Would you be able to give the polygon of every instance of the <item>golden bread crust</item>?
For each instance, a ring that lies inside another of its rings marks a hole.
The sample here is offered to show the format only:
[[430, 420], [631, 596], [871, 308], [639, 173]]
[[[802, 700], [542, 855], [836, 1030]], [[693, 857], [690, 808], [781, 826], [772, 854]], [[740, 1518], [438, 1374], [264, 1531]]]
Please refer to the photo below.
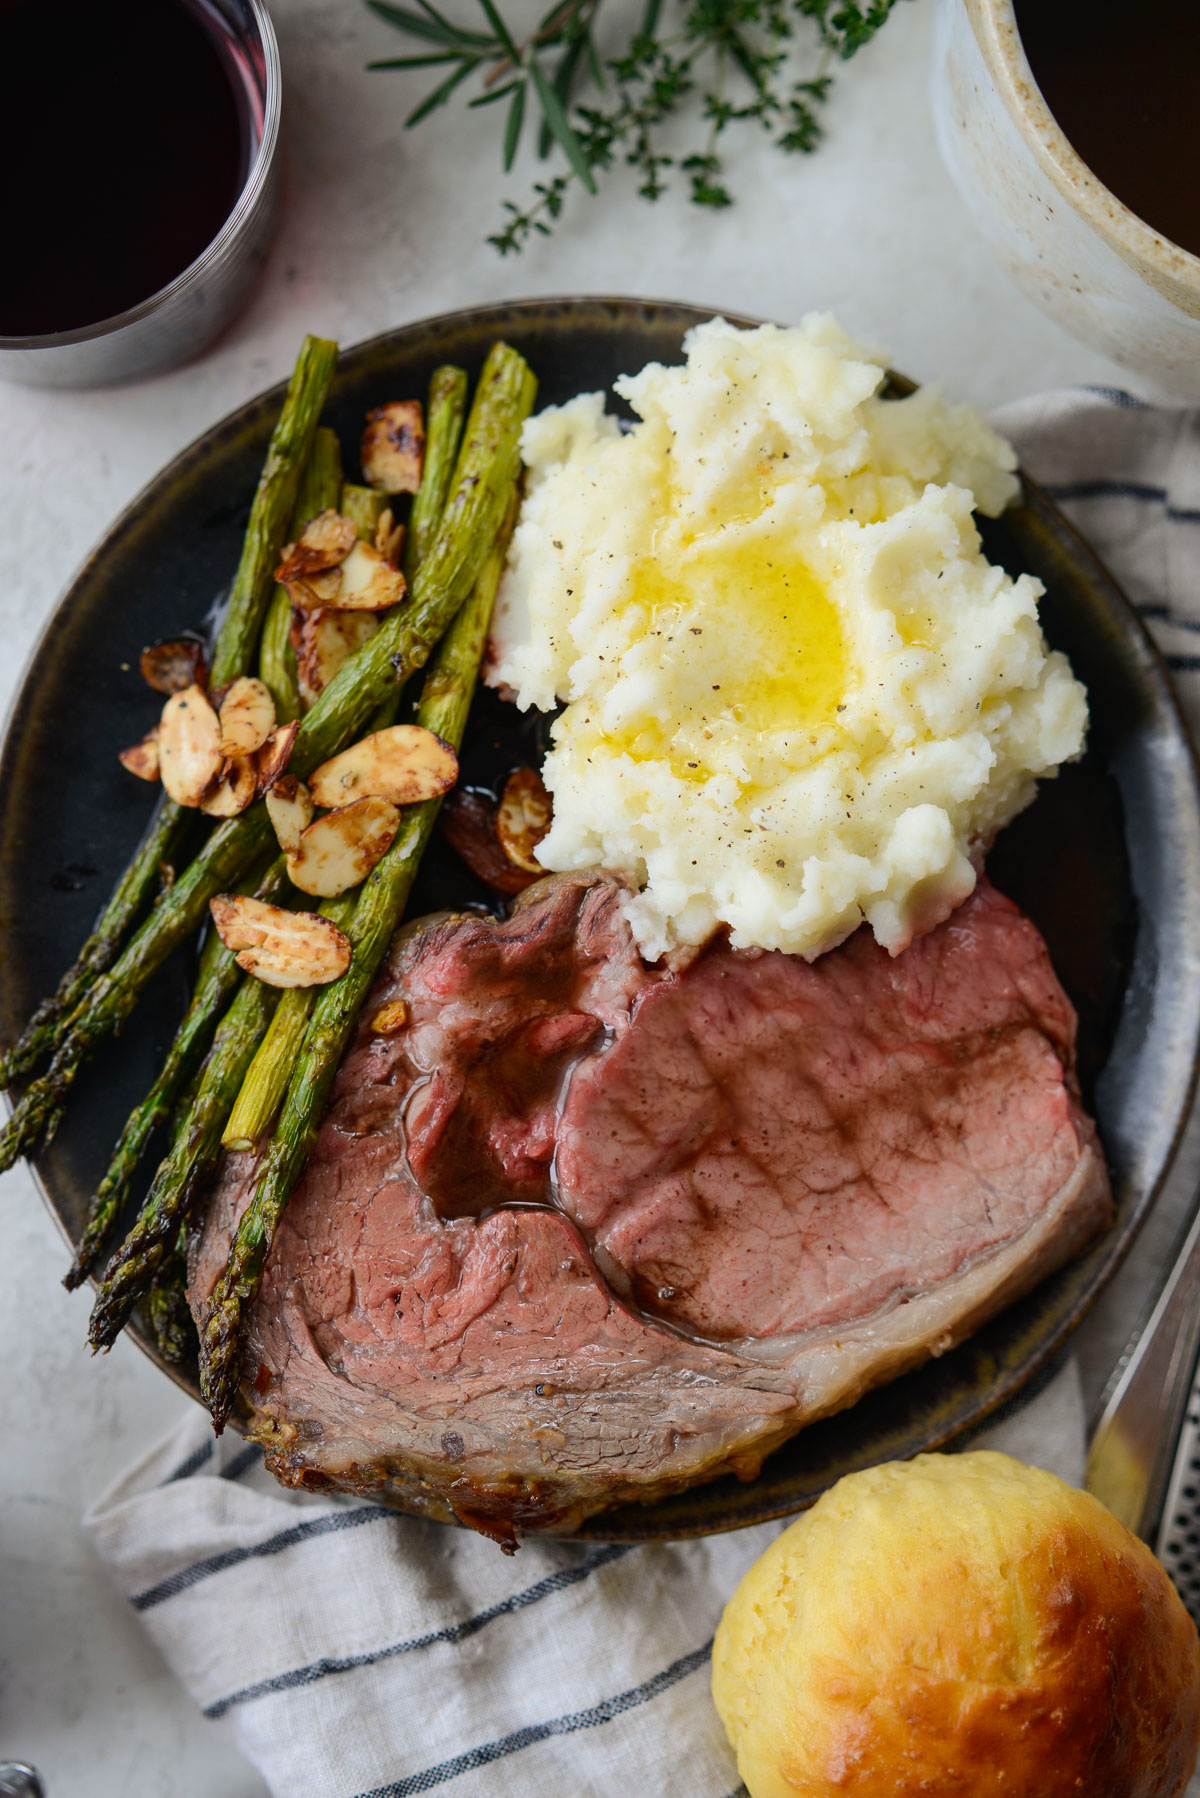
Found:
[[714, 1648], [713, 1694], [752, 1798], [1129, 1798], [1175, 1798], [1188, 1782], [1200, 1737], [1200, 1643], [1190, 1618], [1154, 1555], [1089, 1495], [999, 1454], [982, 1452], [888, 1464], [844, 1479], [774, 1543], [743, 1579], [722, 1620]]

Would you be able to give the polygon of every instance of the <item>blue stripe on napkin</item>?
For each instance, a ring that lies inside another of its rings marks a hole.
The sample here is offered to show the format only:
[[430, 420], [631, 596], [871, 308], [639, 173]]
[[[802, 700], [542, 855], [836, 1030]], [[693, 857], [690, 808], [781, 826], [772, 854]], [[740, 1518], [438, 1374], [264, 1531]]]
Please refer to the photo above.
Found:
[[677, 1661], [647, 1681], [585, 1710], [517, 1730], [492, 1742], [472, 1748], [454, 1758], [362, 1794], [357, 1798], [411, 1798], [470, 1771], [474, 1771], [550, 1738], [604, 1725], [632, 1708], [648, 1702], [702, 1667], [711, 1656], [712, 1640]]

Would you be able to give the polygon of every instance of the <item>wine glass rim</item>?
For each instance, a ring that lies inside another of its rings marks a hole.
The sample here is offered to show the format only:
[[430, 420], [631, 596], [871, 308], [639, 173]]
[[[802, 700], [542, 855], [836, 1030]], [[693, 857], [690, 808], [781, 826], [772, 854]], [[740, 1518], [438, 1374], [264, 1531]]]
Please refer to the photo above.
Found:
[[[49, 333], [11, 335], [0, 333], [0, 351], [43, 350], [84, 343], [115, 335], [158, 311], [210, 273], [220, 262], [255, 212], [268, 181], [279, 138], [282, 96], [282, 75], [277, 39], [264, 0], [245, 0], [262, 52], [262, 77], [260, 87], [263, 118], [261, 135], [245, 182], [234, 205], [219, 231], [198, 257], [163, 287], [133, 306], [85, 326]], [[246, 39], [252, 32], [245, 31], [239, 35]]]

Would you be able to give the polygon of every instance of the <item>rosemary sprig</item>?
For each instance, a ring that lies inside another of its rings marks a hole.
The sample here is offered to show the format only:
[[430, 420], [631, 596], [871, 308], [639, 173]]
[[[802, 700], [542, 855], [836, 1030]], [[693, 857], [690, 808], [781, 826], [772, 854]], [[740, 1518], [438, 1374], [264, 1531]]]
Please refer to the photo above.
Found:
[[[477, 76], [480, 88], [469, 107], [506, 106], [501, 149], [504, 171], [512, 169], [531, 113], [537, 114], [537, 151], [543, 157], [557, 151], [565, 166], [537, 183], [524, 206], [505, 200], [505, 222], [489, 240], [502, 255], [518, 252], [533, 235], [548, 235], [575, 183], [595, 194], [598, 176], [622, 161], [636, 171], [639, 195], [653, 201], [667, 191], [672, 167], [686, 176], [691, 203], [717, 209], [732, 204], [722, 156], [724, 135], [734, 124], [759, 127], [786, 154], [811, 154], [823, 136], [821, 111], [830, 93], [836, 63], [847, 61], [875, 37], [890, 15], [896, 0], [643, 0], [640, 18], [629, 21], [618, 54], [601, 55], [595, 33], [602, 4], [608, 4], [608, 19], [621, 0], [557, 0], [523, 39], [507, 23], [494, 0], [475, 0], [483, 18], [472, 28], [450, 19], [429, 0], [414, 0], [418, 11], [383, 0], [365, 0], [379, 17], [433, 48], [426, 53], [371, 62], [370, 69], [444, 68], [448, 71], [405, 120], [413, 126], [446, 103], [461, 84]], [[701, 127], [694, 147], [680, 157], [662, 149], [662, 128], [682, 113]]]

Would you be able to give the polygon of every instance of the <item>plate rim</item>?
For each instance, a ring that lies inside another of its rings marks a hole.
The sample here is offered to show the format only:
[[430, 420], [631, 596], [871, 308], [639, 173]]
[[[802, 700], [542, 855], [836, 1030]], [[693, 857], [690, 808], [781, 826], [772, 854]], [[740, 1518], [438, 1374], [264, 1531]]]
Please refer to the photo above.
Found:
[[[253, 394], [197, 433], [143, 483], [93, 543], [59, 591], [31, 645], [5, 713], [0, 740], [0, 790], [7, 786], [24, 718], [34, 702], [43, 654], [63, 615], [71, 611], [90, 572], [139, 518], [149, 500], [166, 492], [187, 466], [213, 452], [223, 434], [235, 434], [252, 413], [281, 399], [288, 383], [286, 375]], [[395, 344], [495, 321], [495, 330], [586, 308], [605, 308], [632, 326], [640, 314], [674, 314], [686, 328], [716, 317], [745, 328], [768, 322], [731, 311], [670, 299], [603, 293], [568, 293], [483, 303], [440, 311], [339, 347], [338, 367]], [[1023, 1369], [999, 1372], [974, 1420], [930, 1440], [928, 1449], [967, 1439], [994, 1419], [996, 1411], [1038, 1380], [1118, 1272], [1156, 1204], [1174, 1168], [1194, 1110], [1200, 1078], [1200, 1020], [1192, 1029], [1190, 1064], [1185, 1093], [1156, 1180], [1139, 1198], [1112, 1254]], [[1023, 467], [1018, 471], [1025, 489], [1070, 544], [1074, 561], [1097, 571], [1115, 600], [1126, 628], [1137, 639], [1183, 756], [1191, 802], [1187, 812], [1189, 836], [1200, 853], [1200, 756], [1163, 653], [1123, 587], [1088, 540]], [[562, 1539], [609, 1541], [682, 1540], [797, 1515], [808, 1501], [764, 1505], [753, 1520], [737, 1517], [708, 1522], [702, 1531], [655, 1532], [648, 1515], [659, 1507], [652, 1500], [619, 1508], [627, 1527], [606, 1527], [606, 1512], [596, 1514]], [[200, 1402], [186, 1371], [165, 1360], [134, 1317], [126, 1330], [142, 1353], [193, 1401]], [[68, 1249], [76, 1246], [68, 1222], [36, 1160], [25, 1161], [41, 1200]], [[648, 1514], [645, 1529], [633, 1527], [634, 1514], [643, 1509]], [[10, 1112], [13, 1098], [0, 1094]]]

